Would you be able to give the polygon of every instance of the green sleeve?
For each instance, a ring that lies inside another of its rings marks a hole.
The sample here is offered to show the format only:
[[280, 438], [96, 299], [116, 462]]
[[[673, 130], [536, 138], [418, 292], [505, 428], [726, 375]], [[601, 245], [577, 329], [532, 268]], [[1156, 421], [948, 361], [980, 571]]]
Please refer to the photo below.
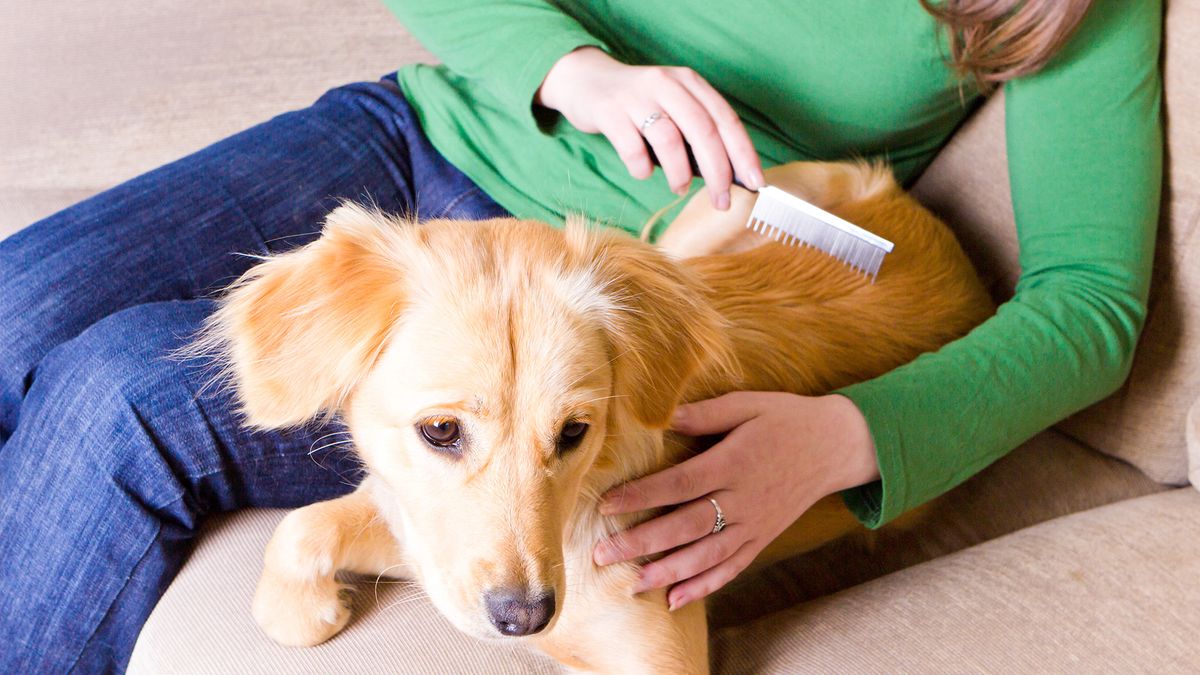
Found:
[[839, 391], [854, 401], [866, 417], [876, 445], [881, 481], [843, 492], [848, 507], [871, 528], [954, 487], [1035, 434], [1114, 391], [1126, 378], [1145, 315], [1162, 178], [1159, 53], [1162, 16], [1160, 0], [1098, 0], [1071, 41], [1043, 71], [1005, 85], [1007, 152], [1022, 271], [1014, 297], [969, 335], [890, 373]]
[[553, 64], [564, 55], [582, 46], [608, 48], [573, 19], [545, 0], [507, 0], [489, 2], [485, 0], [383, 0], [385, 4], [417, 39], [457, 75], [480, 83], [503, 108], [512, 111], [526, 110], [528, 124], [537, 125], [532, 113], [533, 96]]

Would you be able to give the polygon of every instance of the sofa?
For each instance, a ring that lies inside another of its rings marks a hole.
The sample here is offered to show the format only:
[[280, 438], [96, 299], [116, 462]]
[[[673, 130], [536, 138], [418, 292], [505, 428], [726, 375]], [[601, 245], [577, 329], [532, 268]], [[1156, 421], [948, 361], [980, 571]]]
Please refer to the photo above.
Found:
[[[717, 673], [845, 672], [1183, 672], [1200, 670], [1200, 495], [1189, 483], [1200, 483], [1200, 111], [1200, 0], [1168, 0], [1164, 65], [1168, 165], [1150, 314], [1131, 375], [1117, 394], [1038, 435], [935, 503], [920, 526], [848, 539], [735, 580], [709, 603], [713, 670]], [[330, 86], [379, 76], [406, 62], [432, 59], [375, 0], [234, 0], [85, 3], [46, 0], [0, 7], [0, 238], [42, 216], [285, 110], [307, 105]], [[456, 632], [412, 584], [389, 580], [359, 585], [353, 621], [343, 633], [315, 649], [288, 649], [273, 644], [257, 629], [248, 610], [264, 547], [282, 511], [250, 510], [209, 520], [189, 561], [148, 620], [128, 668], [133, 673], [556, 673], [558, 665], [508, 643], [481, 643]], [[974, 114], [913, 187], [919, 199], [950, 222], [999, 301], [1010, 293], [1020, 269], [1006, 174], [1002, 94]]]

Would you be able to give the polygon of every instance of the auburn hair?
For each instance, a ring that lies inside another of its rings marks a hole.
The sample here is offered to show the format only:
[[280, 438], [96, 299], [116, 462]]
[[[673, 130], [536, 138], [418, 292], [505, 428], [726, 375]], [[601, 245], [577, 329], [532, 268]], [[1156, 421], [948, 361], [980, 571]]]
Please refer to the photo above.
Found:
[[1044, 66], [1069, 39], [1092, 4], [1092, 0], [940, 0], [920, 0], [923, 7], [945, 28], [949, 41], [951, 66], [960, 77], [973, 79], [981, 89], [988, 90], [1003, 82], [1036, 72]]

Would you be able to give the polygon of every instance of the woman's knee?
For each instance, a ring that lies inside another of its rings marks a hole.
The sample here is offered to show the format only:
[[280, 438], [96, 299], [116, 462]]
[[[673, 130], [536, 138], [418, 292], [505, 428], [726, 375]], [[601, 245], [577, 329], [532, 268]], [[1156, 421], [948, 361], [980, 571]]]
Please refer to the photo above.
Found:
[[17, 431], [9, 444], [22, 453], [52, 454], [51, 463], [71, 463], [92, 479], [115, 483], [151, 508], [169, 508], [183, 519], [207, 511], [222, 511], [250, 505], [297, 505], [344, 493], [351, 466], [344, 457], [307, 456], [321, 430], [303, 429], [274, 433], [255, 433], [243, 428], [230, 391], [213, 383], [209, 364], [184, 359], [173, 353], [191, 340], [215, 305], [207, 300], [140, 304], [107, 317], [54, 350], [39, 364]]
[[74, 338], [54, 348], [39, 364], [22, 410], [20, 422], [5, 451], [37, 456], [49, 466], [61, 466], [78, 479], [111, 482], [136, 495], [152, 509], [174, 503], [186, 495], [189, 478], [207, 469], [199, 450], [212, 444], [199, 442], [208, 429], [195, 429], [193, 378], [185, 365], [170, 354], [203, 319], [205, 302], [168, 302], [133, 307], [104, 318]]

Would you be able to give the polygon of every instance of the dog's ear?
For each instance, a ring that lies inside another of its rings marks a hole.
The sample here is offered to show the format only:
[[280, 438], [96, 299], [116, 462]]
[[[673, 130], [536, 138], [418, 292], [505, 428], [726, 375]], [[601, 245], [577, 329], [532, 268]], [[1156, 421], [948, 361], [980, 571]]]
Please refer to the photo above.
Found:
[[650, 427], [664, 427], [688, 386], [699, 376], [733, 373], [732, 347], [723, 318], [708, 300], [704, 283], [686, 268], [651, 246], [621, 233], [597, 231], [572, 218], [568, 225], [568, 242], [588, 256], [608, 299], [604, 320], [613, 349], [614, 385], [618, 393], [627, 397], [635, 417]]
[[332, 414], [378, 355], [387, 333], [399, 314], [404, 301], [403, 275], [394, 240], [404, 235], [408, 225], [355, 205], [344, 205], [328, 215], [320, 239], [298, 249], [268, 258], [245, 273], [224, 296], [192, 351], [216, 358], [225, 375], [231, 378], [249, 425], [261, 428], [277, 428], [300, 424], [320, 414]]

